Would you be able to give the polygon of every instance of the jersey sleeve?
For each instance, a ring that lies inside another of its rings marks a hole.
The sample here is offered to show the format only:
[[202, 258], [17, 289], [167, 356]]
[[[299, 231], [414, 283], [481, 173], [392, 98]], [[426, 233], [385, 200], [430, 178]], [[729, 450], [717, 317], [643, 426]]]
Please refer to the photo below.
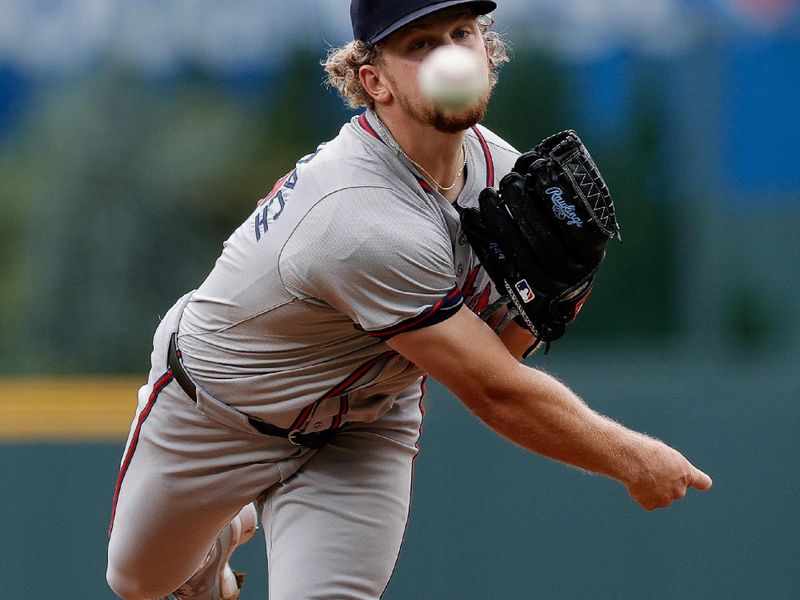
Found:
[[418, 198], [404, 198], [390, 190], [375, 188], [357, 188], [338, 192], [320, 201], [299, 224], [287, 241], [280, 255], [280, 275], [286, 289], [300, 300], [323, 303], [347, 315], [358, 329], [385, 340], [394, 335], [443, 321], [457, 311], [463, 301], [455, 273], [453, 246], [444, 223], [434, 207], [426, 205]]

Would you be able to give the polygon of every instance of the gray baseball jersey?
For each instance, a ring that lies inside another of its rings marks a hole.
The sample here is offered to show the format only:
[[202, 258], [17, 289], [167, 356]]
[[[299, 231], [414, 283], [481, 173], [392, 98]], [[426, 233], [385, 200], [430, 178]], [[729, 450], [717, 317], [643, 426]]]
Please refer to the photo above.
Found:
[[[160, 597], [176, 589], [195, 572], [224, 526], [247, 503], [259, 499], [267, 546], [270, 600], [325, 597], [370, 600], [380, 597], [392, 573], [406, 527], [414, 459], [421, 426], [422, 372], [384, 343], [393, 335], [443, 321], [465, 304], [479, 314], [497, 295], [462, 234], [456, 209], [421, 178], [368, 110], [344, 126], [337, 137], [300, 161], [231, 236], [210, 275], [198, 289], [182, 297], [167, 313], [156, 330], [148, 384], [143, 387], [122, 460], [112, 511], [107, 580], [121, 597]], [[510, 169], [518, 152], [487, 130], [476, 126], [466, 136], [467, 182], [457, 202], [473, 206], [480, 191]], [[283, 429], [310, 432], [339, 428], [339, 433], [323, 447], [296, 446], [285, 437], [262, 434], [253, 427], [250, 417]], [[176, 331], [185, 368], [198, 385], [194, 399], [178, 382], [167, 344]]]
[[[179, 342], [187, 369], [218, 399], [254, 417], [287, 428], [330, 428], [348, 421], [374, 421], [390, 408], [379, 395], [403, 389], [420, 377], [420, 371], [383, 342], [393, 335], [442, 321], [465, 303], [479, 314], [494, 298], [493, 287], [462, 234], [456, 209], [424, 181], [401, 154], [369, 110], [344, 126], [338, 136], [301, 160], [225, 243], [224, 249], [209, 277], [191, 297], [181, 320]], [[497, 174], [509, 171], [518, 152], [484, 128], [474, 127], [466, 137], [467, 179], [459, 200], [460, 205], [474, 204], [481, 189], [494, 184]]]

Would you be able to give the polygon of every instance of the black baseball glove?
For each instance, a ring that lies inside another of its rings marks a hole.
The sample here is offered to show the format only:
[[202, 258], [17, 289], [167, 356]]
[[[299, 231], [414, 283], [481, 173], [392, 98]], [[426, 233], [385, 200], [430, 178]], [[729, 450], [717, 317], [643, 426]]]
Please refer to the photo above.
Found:
[[512, 171], [500, 181], [499, 192], [487, 187], [479, 196], [479, 208], [467, 208], [461, 211], [462, 227], [473, 249], [502, 296], [502, 303], [508, 305], [509, 315], [535, 335], [537, 339], [526, 355], [542, 341], [547, 353], [550, 343], [563, 335], [568, 324], [574, 320], [591, 291], [596, 274], [604, 258], [607, 242], [612, 238], [621, 239], [613, 203], [607, 187], [592, 158], [576, 133], [568, 130], [549, 137], [518, 158]]

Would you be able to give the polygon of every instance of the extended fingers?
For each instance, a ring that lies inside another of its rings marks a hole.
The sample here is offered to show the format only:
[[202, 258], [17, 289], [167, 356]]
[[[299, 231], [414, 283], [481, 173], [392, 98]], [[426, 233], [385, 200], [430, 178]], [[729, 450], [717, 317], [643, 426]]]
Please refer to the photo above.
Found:
[[694, 487], [700, 490], [707, 490], [712, 487], [713, 483], [711, 477], [702, 471], [695, 468], [694, 473], [693, 480], [690, 482], [690, 486]]

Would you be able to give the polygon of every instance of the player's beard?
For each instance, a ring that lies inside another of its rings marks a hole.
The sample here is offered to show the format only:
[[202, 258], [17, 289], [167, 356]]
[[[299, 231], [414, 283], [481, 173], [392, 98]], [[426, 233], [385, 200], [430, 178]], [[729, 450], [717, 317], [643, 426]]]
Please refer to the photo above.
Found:
[[444, 111], [434, 108], [429, 102], [416, 100], [404, 94], [396, 94], [398, 102], [405, 112], [420, 123], [434, 128], [441, 133], [455, 134], [467, 130], [483, 120], [487, 110], [492, 91], [491, 86], [487, 85], [487, 89], [481, 98], [465, 109], [457, 111]]
[[456, 112], [442, 111], [432, 108], [427, 109], [430, 124], [440, 132], [453, 134], [461, 132], [474, 126], [483, 120], [488, 108], [491, 91], [487, 89], [483, 96], [475, 103], [471, 106], [461, 111]]

